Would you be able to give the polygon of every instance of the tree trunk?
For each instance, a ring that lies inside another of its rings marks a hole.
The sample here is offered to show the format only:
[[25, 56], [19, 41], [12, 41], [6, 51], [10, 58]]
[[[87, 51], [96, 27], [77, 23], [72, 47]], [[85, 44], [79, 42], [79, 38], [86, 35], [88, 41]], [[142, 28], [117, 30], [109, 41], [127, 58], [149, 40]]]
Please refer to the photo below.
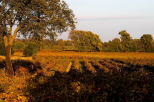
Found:
[[6, 60], [6, 73], [11, 76], [15, 75], [14, 74], [13, 65], [12, 67], [11, 58], [11, 46], [5, 46], [5, 51], [6, 57], [5, 62]]
[[9, 36], [4, 36], [4, 40], [5, 50], [5, 55], [6, 59], [5, 57], [6, 67], [6, 72], [9, 76], [13, 76], [14, 74], [13, 65], [12, 67], [11, 58], [11, 49], [14, 41], [17, 35], [18, 30], [19, 32], [20, 26], [18, 26], [15, 30], [13, 34], [14, 35], [10, 35], [12, 34], [12, 28], [10, 29]]

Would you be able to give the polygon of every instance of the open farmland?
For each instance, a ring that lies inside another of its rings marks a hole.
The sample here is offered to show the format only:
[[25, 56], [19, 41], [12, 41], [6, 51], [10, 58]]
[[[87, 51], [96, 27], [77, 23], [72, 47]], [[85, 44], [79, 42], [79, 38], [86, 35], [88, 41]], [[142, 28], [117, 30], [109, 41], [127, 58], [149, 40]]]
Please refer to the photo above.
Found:
[[113, 53], [97, 52], [53, 52], [45, 51], [41, 51], [34, 57], [32, 58], [40, 59], [38, 60], [43, 59], [47, 61], [48, 61], [47, 59], [49, 59], [49, 61], [50, 63], [50, 59], [53, 59], [53, 61], [55, 61], [54, 59], [58, 60], [56, 59], [67, 61], [74, 62], [76, 60], [81, 61], [81, 62], [85, 60], [91, 60], [89, 61], [93, 60], [95, 61], [102, 60], [106, 60], [104, 61], [110, 64], [113, 64], [112, 66], [115, 67], [113, 63], [117, 63], [121, 64], [120, 63], [131, 65], [150, 66], [154, 66], [154, 53]]
[[[133, 99], [133, 102], [141, 101], [146, 102], [148, 99], [148, 102], [152, 102], [154, 93], [153, 89], [154, 75], [153, 77], [154, 71], [154, 60], [151, 55], [149, 59], [149, 57], [141, 58], [140, 53], [136, 53], [138, 56], [134, 58], [130, 59], [129, 54], [124, 53], [120, 53], [125, 56], [118, 58], [113, 58], [111, 53], [110, 57], [103, 58], [97, 56], [101, 53], [91, 53], [96, 57], [86, 56], [89, 53], [75, 53], [74, 55], [70, 55], [73, 53], [64, 53], [57, 52], [57, 54], [53, 53], [50, 53], [50, 56], [34, 56], [34, 60], [39, 62], [43, 64], [44, 63], [43, 69], [48, 69], [48, 71], [44, 71], [44, 73], [48, 73], [46, 76], [50, 77], [47, 82], [43, 83], [43, 86], [38, 84], [37, 89], [33, 89], [32, 95], [37, 102], [40, 97], [45, 99], [42, 100], [55, 101], [61, 102], [64, 98], [66, 101], [77, 102], [85, 101], [86, 102], [92, 101], [93, 102], [105, 102], [103, 101], [110, 102], [110, 101], [117, 102], [129, 102]], [[48, 93], [44, 94], [49, 96], [45, 98], [42, 94], [42, 90]], [[61, 67], [58, 63], [56, 66], [56, 62], [61, 62]], [[147, 53], [147, 57], [151, 54]], [[135, 52], [130, 54], [135, 55]], [[145, 55], [146, 57], [146, 53], [141, 53]], [[81, 54], [81, 56], [78, 55]]]
[[[67, 102], [105, 102], [103, 101], [110, 102], [153, 102], [154, 90], [154, 53], [122, 53], [86, 52], [59, 52], [41, 51], [34, 56], [26, 58], [17, 56], [17, 55], [12, 57], [13, 65], [16, 65], [15, 70], [16, 72], [14, 78], [10, 79], [4, 73], [3, 69], [0, 70], [1, 75], [0, 82], [0, 100], [3, 100], [11, 102], [15, 100], [18, 102], [40, 102], [38, 101], [45, 102], [60, 102], [64, 100]], [[4, 63], [0, 64], [2, 69], [5, 67]], [[5, 58], [1, 58], [2, 60]]]

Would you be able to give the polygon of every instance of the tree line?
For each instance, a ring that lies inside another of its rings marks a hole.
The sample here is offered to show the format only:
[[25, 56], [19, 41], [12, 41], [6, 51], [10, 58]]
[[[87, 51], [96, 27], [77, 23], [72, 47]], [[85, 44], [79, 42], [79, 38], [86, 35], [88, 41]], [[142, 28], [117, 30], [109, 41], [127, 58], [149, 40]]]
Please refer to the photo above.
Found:
[[[107, 42], [103, 42], [98, 35], [93, 33], [89, 31], [73, 30], [69, 33], [69, 35], [68, 40], [58, 39], [48, 39], [48, 38], [40, 40], [37, 35], [31, 38], [27, 39], [16, 39], [16, 41], [13, 47], [13, 50], [20, 50], [25, 51], [25, 55], [28, 56], [34, 55], [32, 54], [36, 52], [36, 48], [38, 50], [44, 49], [48, 49], [56, 51], [69, 51], [88, 52], [154, 52], [154, 40], [151, 34], [144, 34], [138, 39], [133, 39], [129, 33], [125, 30], [119, 32], [120, 38], [114, 38], [114, 39]], [[1, 48], [2, 44], [2, 42], [0, 45]]]
[[86, 31], [74, 30], [69, 33], [69, 40], [65, 40], [61, 39], [55, 40], [52, 44], [51, 43], [52, 47], [47, 46], [49, 41], [46, 40], [46, 43], [44, 44], [44, 48], [56, 49], [59, 50], [76, 51], [87, 52], [85, 51], [94, 52], [98, 52], [102, 51], [109, 52], [154, 52], [154, 40], [151, 34], [144, 34], [138, 39], [133, 39], [129, 33], [125, 30], [119, 32], [120, 38], [114, 38], [114, 39], [107, 42], [103, 42], [98, 35], [99, 34], [95, 34], [89, 31]]
[[133, 39], [129, 33], [127, 31], [123, 30], [124, 31], [119, 32], [120, 38], [116, 38], [110, 41], [106, 42], [104, 42], [104, 51], [115, 52], [154, 52], [154, 42], [153, 38], [151, 34], [144, 34], [139, 38], [141, 39]]

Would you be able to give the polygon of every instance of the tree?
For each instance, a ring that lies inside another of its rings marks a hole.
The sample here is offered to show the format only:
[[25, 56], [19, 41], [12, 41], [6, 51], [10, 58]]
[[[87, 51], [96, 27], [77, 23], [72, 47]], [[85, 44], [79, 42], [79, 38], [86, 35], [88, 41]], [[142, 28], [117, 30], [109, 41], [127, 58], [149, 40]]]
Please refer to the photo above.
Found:
[[122, 51], [122, 44], [120, 39], [118, 38], [116, 38], [111, 41], [104, 43], [104, 48], [105, 46], [104, 50], [106, 51], [113, 52], [118, 52]]
[[23, 50], [26, 46], [24, 42], [20, 41], [16, 41], [14, 44], [13, 48], [16, 50]]
[[64, 50], [64, 47], [65, 43], [63, 39], [59, 39], [58, 41], [57, 39], [57, 43], [60, 50]]
[[68, 30], [69, 29], [74, 29], [75, 27], [75, 19], [71, 9], [70, 10], [65, 2], [61, 0], [1, 0], [0, 3], [0, 33], [3, 37], [5, 48], [6, 56], [6, 70], [9, 75], [13, 75], [14, 73], [11, 61], [11, 49], [14, 43], [15, 37], [16, 39], [17, 34], [20, 34], [24, 36], [25, 37], [31, 37], [37, 35], [38, 35], [42, 38], [44, 38], [48, 36], [51, 37], [56, 34], [59, 33], [61, 33]]
[[140, 39], [132, 39], [132, 47], [131, 51], [135, 52], [139, 52], [143, 51]]
[[35, 44], [37, 43], [32, 43], [32, 42], [28, 44], [23, 51], [23, 55], [27, 57], [32, 56], [37, 53], [37, 52], [39, 49], [39, 45]]
[[133, 47], [134, 47], [132, 43], [133, 43], [132, 40], [132, 39], [129, 33], [125, 30], [121, 31], [120, 30], [119, 35], [121, 35], [120, 39], [121, 37], [122, 47], [123, 51], [126, 51], [124, 52], [128, 51], [132, 51]]
[[154, 52], [154, 39], [152, 42], [152, 52]]
[[69, 37], [73, 43], [76, 48], [78, 48], [79, 51], [102, 51], [103, 45], [102, 41], [101, 40], [98, 35], [93, 33], [89, 31], [82, 31], [78, 30], [74, 30], [70, 32]]
[[152, 52], [153, 47], [152, 49], [153, 46], [152, 43], [153, 39], [152, 35], [148, 34], [145, 34], [140, 38], [141, 42], [141, 43], [145, 52]]

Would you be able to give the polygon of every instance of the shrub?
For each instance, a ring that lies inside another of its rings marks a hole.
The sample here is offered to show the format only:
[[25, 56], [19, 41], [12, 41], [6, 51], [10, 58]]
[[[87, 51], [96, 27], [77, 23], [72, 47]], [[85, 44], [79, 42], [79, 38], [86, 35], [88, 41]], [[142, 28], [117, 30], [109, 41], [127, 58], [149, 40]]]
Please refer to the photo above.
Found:
[[25, 46], [24, 42], [15, 42], [14, 47], [15, 48], [13, 49], [22, 50], [26, 47]]
[[32, 56], [37, 53], [37, 52], [39, 49], [38, 45], [37, 45], [34, 43], [29, 43], [25, 49], [24, 50], [23, 54], [26, 56]]

